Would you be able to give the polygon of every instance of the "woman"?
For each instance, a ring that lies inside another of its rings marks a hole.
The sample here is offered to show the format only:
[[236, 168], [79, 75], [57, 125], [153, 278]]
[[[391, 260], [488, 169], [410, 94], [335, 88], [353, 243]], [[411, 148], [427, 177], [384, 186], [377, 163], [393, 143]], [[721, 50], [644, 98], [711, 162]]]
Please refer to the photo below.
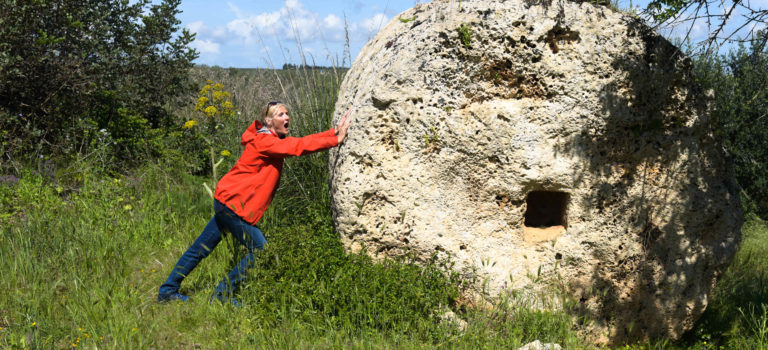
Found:
[[238, 301], [232, 298], [238, 284], [245, 276], [246, 270], [254, 264], [254, 249], [262, 250], [266, 242], [262, 233], [256, 226], [272, 200], [278, 186], [284, 158], [290, 156], [298, 156], [328, 149], [342, 143], [349, 127], [348, 110], [343, 116], [335, 129], [299, 138], [288, 136], [290, 119], [286, 106], [278, 100], [267, 104], [261, 115], [261, 119], [251, 124], [242, 136], [241, 144], [246, 147], [234, 167], [221, 179], [217, 185], [214, 197], [214, 215], [200, 235], [181, 257], [171, 272], [166, 282], [159, 288], [158, 301], [180, 300], [185, 301], [189, 298], [178, 292], [182, 281], [197, 265], [203, 258], [207, 257], [221, 240], [223, 231], [229, 232], [239, 241], [248, 248], [249, 252], [217, 287], [212, 298], [239, 305]]

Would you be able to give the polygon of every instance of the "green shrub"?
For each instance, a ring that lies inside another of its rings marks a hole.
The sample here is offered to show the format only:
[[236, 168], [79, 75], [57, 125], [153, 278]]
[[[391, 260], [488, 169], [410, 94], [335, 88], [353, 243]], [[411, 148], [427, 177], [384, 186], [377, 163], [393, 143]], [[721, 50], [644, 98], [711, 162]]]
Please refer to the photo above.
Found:
[[174, 123], [165, 107], [166, 102], [186, 90], [185, 79], [197, 52], [187, 46], [194, 38], [187, 30], [179, 30], [180, 21], [176, 17], [180, 0], [167, 0], [154, 4], [147, 0], [129, 2], [120, 0], [101, 1], [93, 0], [19, 1], [12, 0], [0, 7], [0, 109], [11, 118], [0, 118], [0, 130], [12, 131], [2, 135], [6, 156], [23, 157], [29, 154], [51, 154], [66, 155], [71, 159], [91, 153], [90, 147], [96, 138], [108, 133], [113, 143], [111, 150], [116, 161], [133, 163], [151, 158], [162, 152], [162, 133]]
[[742, 200], [749, 211], [753, 211], [764, 218], [768, 218], [768, 136], [768, 119], [765, 114], [768, 109], [768, 47], [761, 45], [763, 38], [768, 35], [768, 31], [762, 31], [747, 47], [742, 45], [726, 55], [718, 56], [702, 56], [697, 59], [695, 67], [699, 81], [705, 88], [715, 90], [715, 119], [714, 128], [718, 136], [723, 140], [728, 151], [733, 157], [735, 176], [742, 189]]

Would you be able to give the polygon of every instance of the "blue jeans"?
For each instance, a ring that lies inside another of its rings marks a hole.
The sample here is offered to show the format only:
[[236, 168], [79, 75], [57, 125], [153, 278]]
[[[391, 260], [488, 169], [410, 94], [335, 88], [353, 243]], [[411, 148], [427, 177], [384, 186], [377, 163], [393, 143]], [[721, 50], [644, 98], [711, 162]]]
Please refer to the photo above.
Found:
[[209, 255], [222, 239], [222, 233], [228, 231], [241, 243], [247, 247], [249, 253], [237, 264], [224, 280], [222, 280], [216, 288], [214, 296], [220, 299], [231, 296], [236, 290], [238, 283], [244, 279], [247, 269], [253, 266], [255, 249], [262, 250], [266, 242], [262, 233], [257, 227], [250, 224], [239, 217], [230, 209], [217, 200], [214, 200], [214, 216], [205, 227], [200, 235], [181, 257], [176, 264], [165, 283], [159, 288], [158, 297], [159, 301], [167, 300], [172, 294], [177, 293], [184, 278], [197, 266], [200, 261]]

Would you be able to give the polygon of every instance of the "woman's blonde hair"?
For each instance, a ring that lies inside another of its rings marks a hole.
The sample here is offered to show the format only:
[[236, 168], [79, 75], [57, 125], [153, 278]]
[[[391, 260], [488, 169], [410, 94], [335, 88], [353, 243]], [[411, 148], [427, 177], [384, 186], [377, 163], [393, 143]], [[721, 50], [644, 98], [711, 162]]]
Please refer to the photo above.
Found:
[[267, 103], [263, 109], [259, 120], [263, 126], [268, 126], [267, 121], [268, 119], [272, 119], [280, 106], [287, 108], [281, 101], [272, 101]]

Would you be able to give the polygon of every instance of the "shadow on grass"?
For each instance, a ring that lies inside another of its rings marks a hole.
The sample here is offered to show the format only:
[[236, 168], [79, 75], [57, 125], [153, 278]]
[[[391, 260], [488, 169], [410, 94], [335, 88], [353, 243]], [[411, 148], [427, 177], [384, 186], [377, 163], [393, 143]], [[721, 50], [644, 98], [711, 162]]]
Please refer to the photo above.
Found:
[[761, 305], [768, 303], [768, 245], [768, 225], [760, 219], [753, 217], [748, 220], [744, 227], [745, 240], [741, 249], [737, 254], [732, 264], [723, 275], [713, 293], [709, 306], [692, 330], [685, 334], [683, 340], [689, 344], [701, 340], [711, 340], [717, 343], [726, 343], [729, 338], [744, 336], [754, 336], [754, 329], [750, 329], [749, 319], [759, 319], [765, 316]]

